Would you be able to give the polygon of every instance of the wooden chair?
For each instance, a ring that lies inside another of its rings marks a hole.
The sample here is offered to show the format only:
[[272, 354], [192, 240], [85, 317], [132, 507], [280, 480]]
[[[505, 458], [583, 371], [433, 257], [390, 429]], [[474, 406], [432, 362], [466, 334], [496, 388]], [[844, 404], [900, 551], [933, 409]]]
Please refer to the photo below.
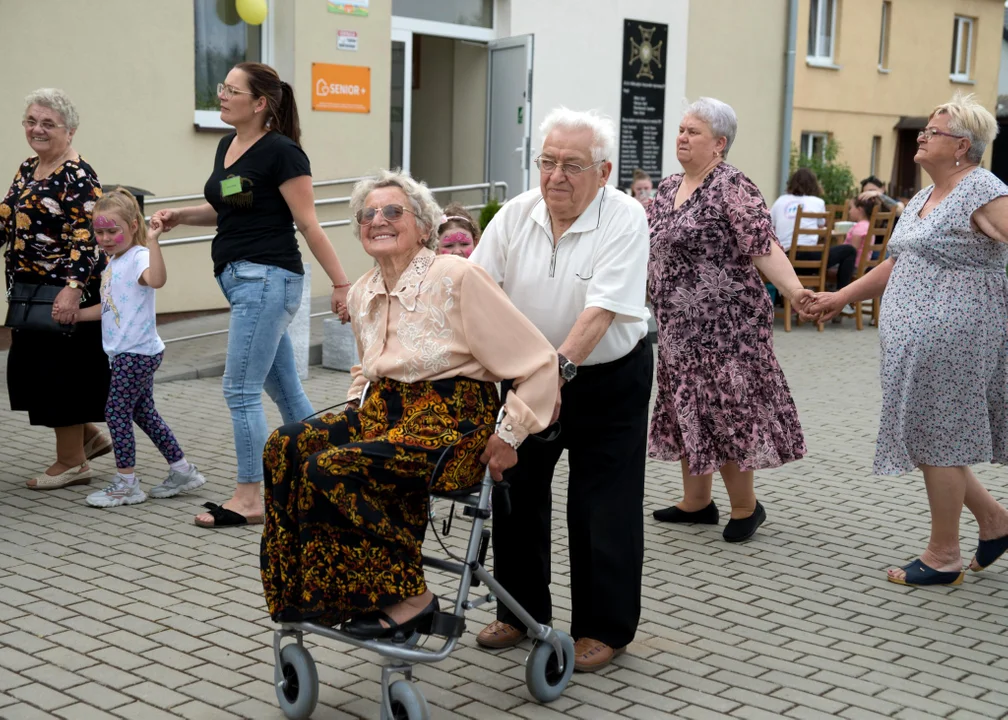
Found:
[[826, 212], [832, 214], [834, 222], [847, 221], [849, 220], [849, 203], [846, 203], [838, 205], [826, 205]]
[[[789, 261], [798, 273], [798, 278], [803, 286], [819, 292], [825, 291], [829, 249], [831, 244], [834, 216], [831, 212], [821, 213], [803, 212], [803, 206], [798, 206], [791, 246], [788, 251]], [[790, 333], [792, 310], [790, 300], [785, 296], [783, 312], [785, 331]], [[819, 240], [815, 245], [798, 245], [799, 236], [814, 236]], [[813, 229], [800, 227], [803, 219], [814, 219], [822, 225]], [[805, 253], [819, 253], [818, 259], [797, 259], [798, 252]], [[816, 325], [821, 333], [824, 328], [824, 324], [820, 322]], [[814, 274], [800, 274], [804, 271], [814, 271]]]
[[[862, 249], [859, 263], [854, 276], [855, 281], [863, 276], [866, 272], [882, 263], [886, 257], [887, 246], [895, 224], [895, 211], [883, 212], [881, 206], [877, 206], [873, 211]], [[862, 302], [854, 303], [856, 327], [859, 331], [863, 329], [863, 314], [869, 314], [873, 326], [878, 324], [881, 297], [871, 298], [871, 308], [862, 308]]]

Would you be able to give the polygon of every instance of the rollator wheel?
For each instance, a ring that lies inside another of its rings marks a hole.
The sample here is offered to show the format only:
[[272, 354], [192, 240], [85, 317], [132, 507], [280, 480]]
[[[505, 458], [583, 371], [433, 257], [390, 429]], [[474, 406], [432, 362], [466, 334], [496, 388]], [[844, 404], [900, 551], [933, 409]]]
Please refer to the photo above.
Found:
[[569, 635], [561, 631], [556, 631], [563, 651], [563, 671], [558, 670], [560, 665], [553, 646], [546, 642], [536, 641], [526, 661], [526, 685], [531, 695], [537, 700], [544, 703], [552, 702], [560, 696], [572, 677], [574, 669], [574, 643]]
[[387, 720], [430, 720], [431, 716], [428, 704], [419, 687], [409, 680], [398, 680], [389, 685], [389, 699], [392, 712], [392, 717]]
[[317, 705], [319, 689], [318, 673], [313, 659], [307, 649], [298, 644], [289, 644], [282, 648], [280, 654], [281, 664], [275, 668], [275, 689], [280, 708], [289, 720], [308, 720]]

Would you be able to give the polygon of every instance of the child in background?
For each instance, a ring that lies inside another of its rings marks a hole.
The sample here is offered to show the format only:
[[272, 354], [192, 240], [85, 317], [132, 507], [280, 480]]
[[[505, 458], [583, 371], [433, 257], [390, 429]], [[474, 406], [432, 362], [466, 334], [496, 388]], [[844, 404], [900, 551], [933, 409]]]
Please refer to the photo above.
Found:
[[869, 227], [869, 223], [873, 212], [881, 203], [878, 198], [871, 196], [859, 196], [852, 201], [849, 213], [850, 220], [856, 223], [848, 232], [845, 239], [845, 244], [853, 245], [856, 249], [855, 267], [859, 267], [863, 248]]
[[159, 220], [152, 220], [149, 232], [136, 199], [127, 190], [116, 188], [96, 201], [93, 213], [94, 235], [99, 246], [110, 259], [101, 279], [101, 304], [81, 310], [76, 316], [76, 321], [101, 320], [104, 351], [109, 357], [112, 374], [106, 410], [106, 421], [112, 437], [118, 473], [109, 487], [87, 496], [87, 504], [98, 508], [143, 503], [146, 497], [135, 474], [135, 456], [134, 421], [150, 437], [169, 464], [169, 475], [161, 485], [151, 489], [152, 498], [166, 498], [201, 486], [206, 482], [196, 466], [187, 461], [173, 434], [154, 407], [153, 386], [154, 374], [161, 363], [165, 346], [157, 332], [155, 312], [155, 289], [163, 287], [168, 277], [158, 241], [163, 229]]
[[452, 203], [443, 209], [444, 214], [441, 223], [438, 228], [438, 233], [440, 245], [438, 250], [442, 254], [451, 254], [469, 258], [479, 241], [480, 231], [476, 222], [464, 207], [458, 203]]

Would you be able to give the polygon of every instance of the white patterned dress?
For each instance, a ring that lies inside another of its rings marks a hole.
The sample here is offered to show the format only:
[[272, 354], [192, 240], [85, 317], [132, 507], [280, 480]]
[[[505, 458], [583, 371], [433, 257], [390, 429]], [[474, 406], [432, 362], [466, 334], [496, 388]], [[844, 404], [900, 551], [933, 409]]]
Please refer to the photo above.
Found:
[[882, 406], [874, 469], [876, 475], [896, 475], [910, 472], [920, 465], [948, 467], [990, 462], [1008, 463], [1008, 419], [1005, 406], [1008, 387], [1008, 278], [1008, 247], [971, 228], [972, 213], [995, 199], [1008, 194], [1008, 187], [991, 173], [979, 167], [963, 178], [947, 197], [922, 218], [918, 215], [934, 187], [923, 188], [907, 205], [888, 245], [895, 264], [882, 299], [880, 322]]

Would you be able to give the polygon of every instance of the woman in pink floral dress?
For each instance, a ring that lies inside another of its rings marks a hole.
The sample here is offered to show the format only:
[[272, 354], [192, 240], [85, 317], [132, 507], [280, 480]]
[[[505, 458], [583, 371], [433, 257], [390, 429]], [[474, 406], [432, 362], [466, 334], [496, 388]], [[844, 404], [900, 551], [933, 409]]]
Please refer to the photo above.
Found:
[[664, 179], [648, 212], [651, 235], [648, 286], [658, 328], [658, 395], [652, 419], [649, 453], [654, 458], [682, 463], [684, 497], [677, 505], [653, 512], [657, 521], [718, 524], [719, 512], [711, 497], [713, 472], [720, 471], [732, 504], [731, 517], [722, 536], [731, 543], [750, 539], [767, 516], [755, 496], [753, 470], [779, 466], [804, 456], [806, 449], [795, 406], [773, 350], [773, 309], [759, 270], [801, 310], [812, 299], [812, 293], [802, 287], [774, 234], [770, 216], [759, 190], [743, 173], [723, 161], [735, 137], [737, 123], [733, 108], [717, 100], [703, 97], [686, 110], [677, 137], [677, 157], [686, 172]]

